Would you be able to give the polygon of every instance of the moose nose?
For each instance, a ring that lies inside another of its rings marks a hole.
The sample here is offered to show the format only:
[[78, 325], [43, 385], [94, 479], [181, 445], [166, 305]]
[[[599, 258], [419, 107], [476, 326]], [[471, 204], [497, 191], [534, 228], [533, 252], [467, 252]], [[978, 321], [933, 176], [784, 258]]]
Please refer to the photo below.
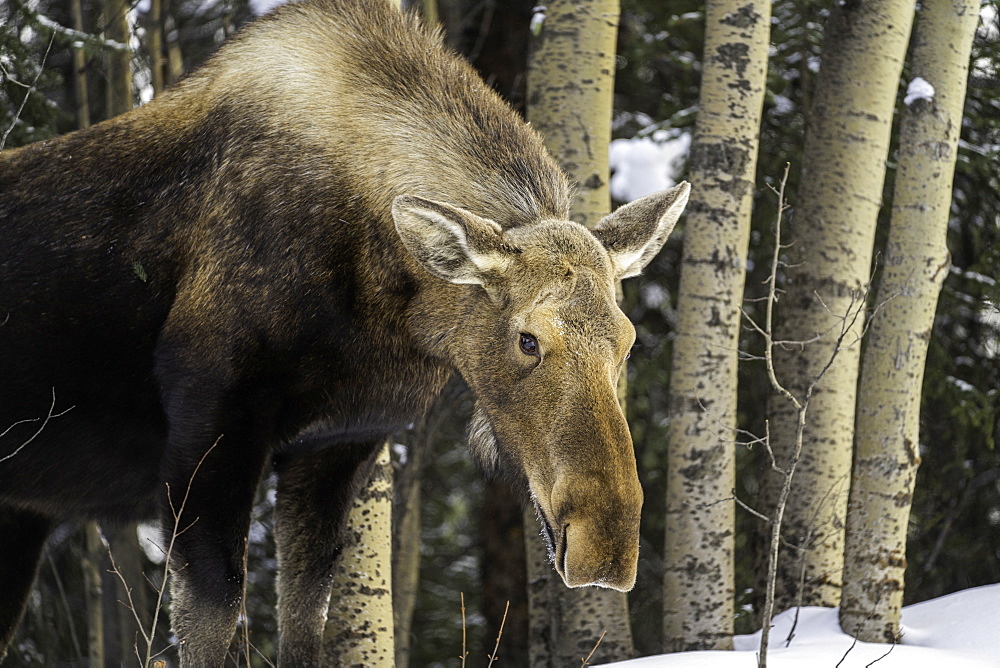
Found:
[[555, 567], [567, 586], [574, 587], [593, 585], [624, 591], [630, 591], [635, 584], [639, 547], [639, 531], [642, 491], [637, 477], [629, 476], [613, 485], [609, 480], [590, 476], [568, 476], [557, 481], [553, 489], [552, 500], [555, 511]]
[[568, 587], [577, 587], [594, 585], [626, 592], [633, 588], [636, 580], [639, 536], [638, 531], [638, 521], [618, 524], [611, 533], [605, 524], [592, 518], [577, 518], [566, 525], [563, 534], [563, 549], [556, 553], [562, 555], [561, 564], [557, 564], [557, 569]]

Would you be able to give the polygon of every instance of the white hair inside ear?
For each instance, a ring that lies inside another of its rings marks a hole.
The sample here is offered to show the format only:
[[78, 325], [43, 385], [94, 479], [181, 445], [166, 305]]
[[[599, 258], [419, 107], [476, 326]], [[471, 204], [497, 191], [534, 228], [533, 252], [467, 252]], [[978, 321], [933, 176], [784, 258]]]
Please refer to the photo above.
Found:
[[415, 196], [403, 195], [393, 201], [392, 214], [398, 234], [409, 252], [427, 271], [449, 282], [459, 284], [483, 284], [488, 274], [505, 269], [509, 262], [510, 248], [502, 242], [502, 228], [497, 223], [455, 206]]
[[690, 183], [682, 182], [673, 188], [638, 199], [621, 207], [601, 220], [593, 231], [609, 253], [619, 280], [638, 275], [659, 251], [674, 228], [689, 199]]

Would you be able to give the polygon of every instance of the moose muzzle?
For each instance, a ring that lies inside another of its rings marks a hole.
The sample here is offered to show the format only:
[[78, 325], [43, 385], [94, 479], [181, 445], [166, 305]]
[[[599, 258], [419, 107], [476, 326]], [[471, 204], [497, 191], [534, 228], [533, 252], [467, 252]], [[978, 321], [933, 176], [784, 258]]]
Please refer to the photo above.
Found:
[[552, 503], [554, 512], [553, 541], [555, 568], [569, 588], [593, 585], [623, 591], [630, 591], [635, 584], [639, 546], [639, 530], [642, 493], [638, 478], [612, 486], [605, 482], [593, 484], [594, 478], [587, 475], [585, 481], [560, 476], [553, 488]]

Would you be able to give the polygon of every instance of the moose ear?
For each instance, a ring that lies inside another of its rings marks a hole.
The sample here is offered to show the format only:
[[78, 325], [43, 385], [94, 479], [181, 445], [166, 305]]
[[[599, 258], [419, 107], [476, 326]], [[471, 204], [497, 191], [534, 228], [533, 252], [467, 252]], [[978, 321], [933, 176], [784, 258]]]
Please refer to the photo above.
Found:
[[594, 235], [599, 239], [609, 253], [616, 271], [617, 278], [622, 279], [638, 275], [659, 251], [673, 229], [689, 198], [690, 183], [682, 182], [671, 189], [643, 197], [621, 207], [601, 220], [593, 230]]
[[502, 228], [494, 222], [455, 206], [410, 195], [403, 195], [395, 198], [391, 209], [396, 229], [405, 247], [429, 272], [449, 282], [460, 284], [484, 284], [488, 274], [504, 270], [508, 266], [513, 249], [502, 240]]

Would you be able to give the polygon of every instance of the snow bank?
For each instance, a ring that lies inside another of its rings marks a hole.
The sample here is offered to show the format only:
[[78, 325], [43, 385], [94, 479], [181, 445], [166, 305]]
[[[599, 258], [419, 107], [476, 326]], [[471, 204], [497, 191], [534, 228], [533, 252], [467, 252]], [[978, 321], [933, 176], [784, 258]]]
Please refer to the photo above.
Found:
[[[787, 648], [785, 642], [794, 619], [794, 609], [774, 617], [767, 663], [771, 668], [807, 668], [818, 667], [863, 668], [876, 661], [876, 668], [1000, 668], [1000, 584], [971, 589], [907, 607], [903, 611], [903, 636], [901, 644], [894, 646], [881, 644], [857, 643], [840, 629], [837, 609], [810, 607], [801, 608], [795, 635]], [[753, 668], [761, 636], [757, 633], [734, 638], [735, 652], [693, 652], [656, 656], [612, 664], [632, 668]]]

